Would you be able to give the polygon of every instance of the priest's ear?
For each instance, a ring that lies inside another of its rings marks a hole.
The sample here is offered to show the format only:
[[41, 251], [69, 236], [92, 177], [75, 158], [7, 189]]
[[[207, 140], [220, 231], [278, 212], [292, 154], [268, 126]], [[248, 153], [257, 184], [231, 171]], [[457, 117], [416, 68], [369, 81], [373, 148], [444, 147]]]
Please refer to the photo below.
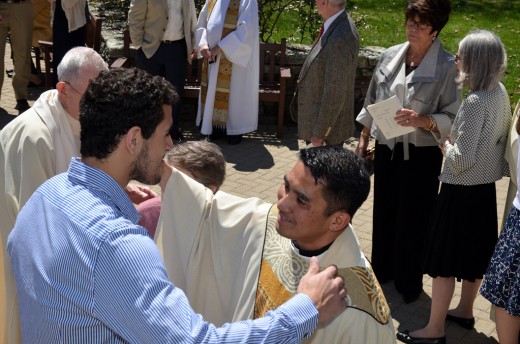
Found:
[[66, 95], [67, 93], [67, 91], [65, 87], [66, 83], [63, 81], [61, 81], [56, 84], [56, 89], [58, 92], [58, 93]]
[[345, 211], [344, 210], [340, 210], [335, 212], [330, 216], [329, 230], [333, 232], [342, 231], [349, 225], [351, 220], [351, 216]]

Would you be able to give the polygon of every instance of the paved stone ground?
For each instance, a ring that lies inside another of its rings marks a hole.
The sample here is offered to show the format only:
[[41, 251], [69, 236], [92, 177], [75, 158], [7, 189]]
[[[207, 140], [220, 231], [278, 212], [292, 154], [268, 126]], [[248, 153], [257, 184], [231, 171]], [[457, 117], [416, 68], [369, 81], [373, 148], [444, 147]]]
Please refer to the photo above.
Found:
[[[12, 61], [10, 55], [10, 49], [8, 43], [6, 48], [5, 63], [5, 70], [1, 71], [0, 72], [4, 74], [4, 83], [3, 83], [0, 101], [0, 107], [6, 111], [0, 111], [0, 129], [11, 120], [18, 114], [18, 110], [15, 109], [16, 104], [16, 100], [13, 89], [12, 84], [12, 78], [9, 78], [6, 74], [6, 70], [13, 70]], [[34, 88], [29, 88], [29, 95], [28, 100], [30, 105], [34, 104], [33, 103], [44, 90], [43, 83], [45, 82], [42, 75], [42, 86]]]
[[[295, 126], [290, 124], [283, 139], [277, 139], [274, 134], [276, 121], [274, 116], [261, 115], [260, 120], [261, 124], [258, 131], [246, 136], [240, 145], [230, 146], [223, 140], [214, 142], [221, 146], [227, 162], [227, 177], [222, 190], [244, 197], [258, 197], [269, 202], [276, 201], [276, 191], [282, 180], [282, 176], [289, 171], [297, 160], [298, 149], [305, 144], [297, 139]], [[391, 307], [395, 329], [415, 329], [427, 323], [431, 298], [431, 278], [424, 276], [424, 293], [418, 301], [408, 305], [403, 303], [399, 294], [395, 290], [391, 281], [383, 285], [385, 295]], [[447, 324], [446, 332], [449, 343], [498, 343], [495, 325], [490, 319], [490, 304], [479, 295], [475, 304], [476, 327], [471, 331], [465, 330], [454, 324]], [[353, 223], [362, 248], [369, 260], [371, 253], [372, 209], [373, 203], [372, 192], [355, 217]], [[7, 110], [10, 115], [0, 115], [0, 126], [18, 112], [14, 108], [16, 103], [9, 77], [5, 77], [0, 106]], [[193, 106], [186, 106], [180, 125], [187, 140], [200, 140], [197, 129], [194, 124], [195, 115]], [[501, 223], [505, 197], [509, 179], [505, 178], [497, 183], [497, 192], [499, 223]], [[460, 283], [456, 287], [455, 295], [451, 307], [455, 306], [460, 295]], [[6, 70], [13, 67], [7, 50], [6, 57]], [[31, 99], [35, 100], [42, 89], [31, 90]]]

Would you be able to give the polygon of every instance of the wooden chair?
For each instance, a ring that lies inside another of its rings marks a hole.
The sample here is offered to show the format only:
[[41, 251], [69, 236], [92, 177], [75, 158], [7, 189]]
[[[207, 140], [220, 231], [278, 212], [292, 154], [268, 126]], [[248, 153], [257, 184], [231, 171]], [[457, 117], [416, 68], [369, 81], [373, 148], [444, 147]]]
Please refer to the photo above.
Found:
[[[89, 12], [89, 19], [86, 25], [86, 46], [91, 48], [100, 53], [101, 43], [101, 31], [103, 19], [95, 17], [93, 14]], [[40, 49], [44, 57], [45, 67], [45, 85], [46, 89], [51, 89], [53, 86], [53, 73], [56, 71], [53, 71], [52, 65], [53, 53], [52, 55], [53, 42], [39, 40]]]
[[280, 138], [283, 136], [284, 126], [285, 103], [286, 91], [286, 81], [291, 78], [291, 74], [290, 69], [286, 67], [286, 61], [285, 57], [286, 47], [286, 39], [282, 38], [281, 43], [260, 43], [260, 60], [259, 101], [278, 103], [277, 126], [277, 137]]
[[131, 63], [132, 59], [130, 47], [131, 42], [129, 28], [128, 30], [128, 26], [123, 32], [123, 56], [116, 59], [116, 60], [111, 63], [110, 68], [114, 68], [129, 67], [134, 64]]
[[200, 90], [201, 79], [201, 75], [203, 59], [193, 59], [191, 64], [187, 64], [187, 68], [185, 85], [184, 90], [184, 98], [193, 98], [198, 99]]

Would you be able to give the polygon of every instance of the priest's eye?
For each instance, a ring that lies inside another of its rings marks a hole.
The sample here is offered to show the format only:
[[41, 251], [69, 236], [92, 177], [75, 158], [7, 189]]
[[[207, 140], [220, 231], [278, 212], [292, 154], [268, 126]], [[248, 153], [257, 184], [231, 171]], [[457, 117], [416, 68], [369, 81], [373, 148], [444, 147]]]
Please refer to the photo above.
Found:
[[305, 200], [300, 197], [297, 198], [297, 203], [301, 205], [305, 205], [307, 204], [306, 200]]

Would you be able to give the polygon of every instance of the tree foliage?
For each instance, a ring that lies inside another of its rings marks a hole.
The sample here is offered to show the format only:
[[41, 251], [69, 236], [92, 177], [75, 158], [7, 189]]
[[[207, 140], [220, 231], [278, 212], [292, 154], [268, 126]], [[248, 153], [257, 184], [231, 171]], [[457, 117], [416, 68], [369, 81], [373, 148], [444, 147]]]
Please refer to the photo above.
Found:
[[[298, 18], [294, 31], [294, 35], [292, 40], [301, 43], [305, 37], [316, 38], [317, 32], [322, 20], [315, 10], [314, 0], [258, 0], [259, 10], [259, 18], [260, 40], [264, 42], [269, 42], [283, 17], [293, 17]], [[288, 15], [289, 12], [293, 12], [294, 16]]]
[[[294, 30], [294, 35], [291, 40], [298, 42], [302, 42], [305, 37], [315, 38], [321, 21], [315, 10], [314, 0], [257, 0], [259, 9], [259, 18], [260, 40], [264, 42], [268, 42], [272, 40], [273, 34], [276, 30], [282, 18], [289, 12], [293, 12], [293, 17], [299, 19]], [[90, 1], [98, 10], [98, 15], [105, 18], [104, 25], [109, 28], [119, 30], [123, 28], [127, 22], [128, 11], [131, 0], [92, 0]], [[206, 0], [194, 0], [198, 13], [202, 8]]]

